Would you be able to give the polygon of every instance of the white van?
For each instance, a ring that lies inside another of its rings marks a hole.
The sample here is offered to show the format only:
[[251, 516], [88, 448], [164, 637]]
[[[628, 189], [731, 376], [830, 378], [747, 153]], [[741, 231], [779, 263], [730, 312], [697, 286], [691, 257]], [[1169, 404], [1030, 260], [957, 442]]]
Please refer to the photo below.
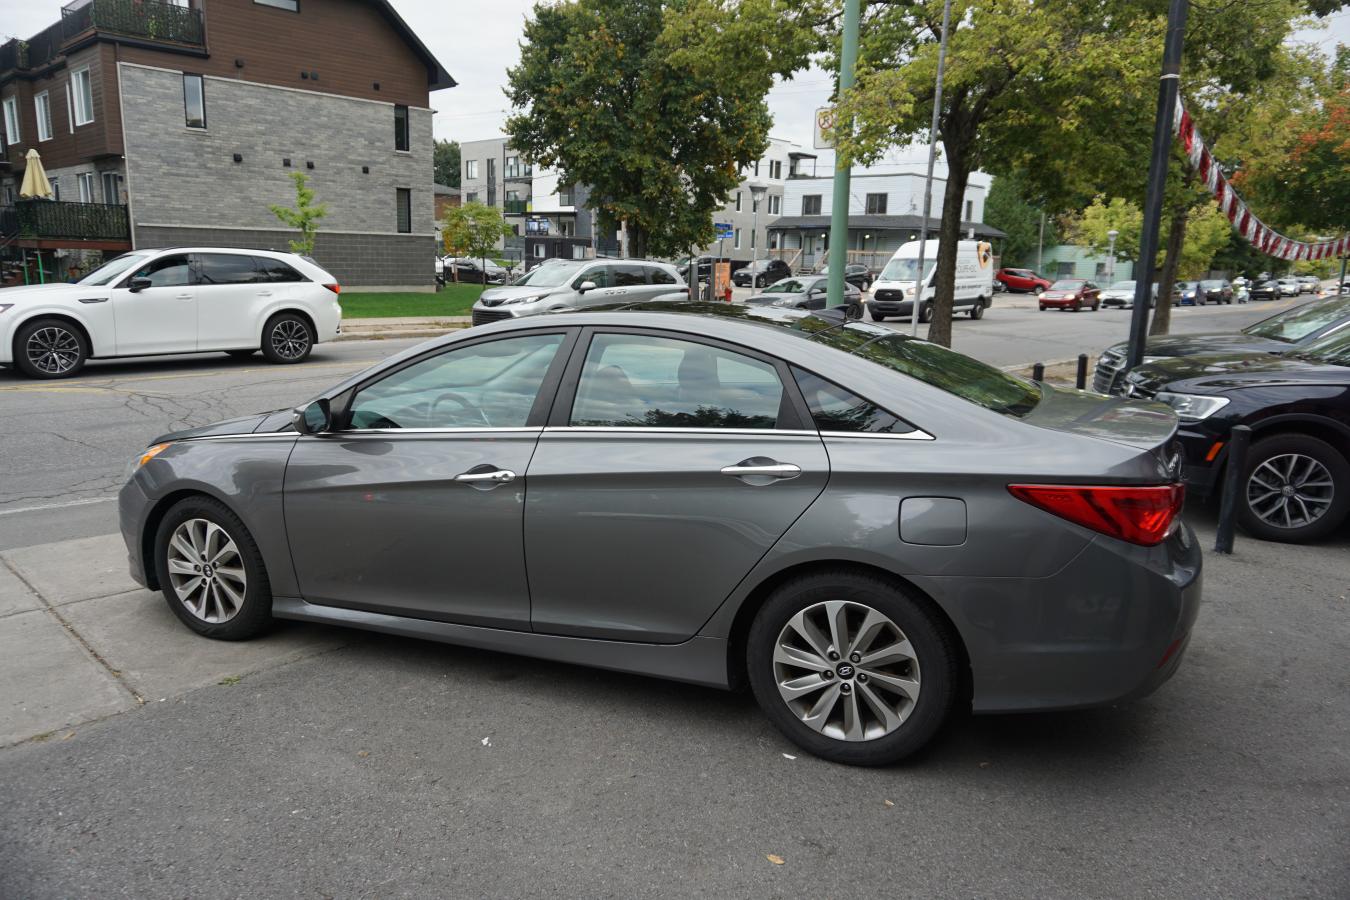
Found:
[[[913, 241], [901, 246], [882, 270], [874, 284], [867, 307], [873, 321], [882, 321], [889, 316], [910, 317], [921, 242]], [[991, 244], [981, 241], [960, 241], [958, 244], [953, 311], [967, 310], [973, 319], [981, 318], [993, 295], [993, 260]], [[924, 249], [923, 295], [919, 313], [920, 322], [930, 322], [934, 295], [934, 280], [939, 241], [928, 240]]]

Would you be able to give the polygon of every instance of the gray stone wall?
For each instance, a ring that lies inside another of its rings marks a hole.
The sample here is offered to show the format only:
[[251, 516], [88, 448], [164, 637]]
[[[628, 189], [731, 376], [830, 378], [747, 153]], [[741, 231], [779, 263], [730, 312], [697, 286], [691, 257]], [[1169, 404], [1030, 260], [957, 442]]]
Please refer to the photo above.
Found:
[[[129, 189], [135, 246], [195, 243], [285, 249], [292, 234], [272, 214], [268, 205], [294, 206], [295, 196], [289, 173], [303, 171], [328, 213], [321, 223], [314, 256], [349, 285], [424, 286], [434, 283], [434, 220], [431, 110], [410, 109], [410, 151], [395, 151], [394, 105], [209, 77], [205, 78], [206, 130], [185, 127], [181, 73], [121, 63], [120, 72]], [[412, 191], [412, 233], [397, 232], [396, 192], [401, 187]]]

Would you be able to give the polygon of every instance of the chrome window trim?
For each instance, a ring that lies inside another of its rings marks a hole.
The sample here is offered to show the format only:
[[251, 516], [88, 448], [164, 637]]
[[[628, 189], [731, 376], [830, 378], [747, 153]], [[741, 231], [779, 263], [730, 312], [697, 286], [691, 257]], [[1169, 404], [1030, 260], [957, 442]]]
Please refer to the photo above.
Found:
[[935, 436], [916, 428], [914, 431], [899, 433], [871, 432], [848, 432], [822, 431], [818, 434], [823, 438], [840, 439], [840, 438], [863, 439], [901, 440], [910, 441], [935, 441]]
[[819, 432], [811, 430], [711, 428], [689, 427], [600, 426], [548, 426], [543, 430], [547, 433], [592, 433], [710, 435], [738, 435], [819, 437]]
[[419, 428], [381, 428], [345, 429], [340, 431], [326, 432], [315, 435], [321, 437], [333, 436], [350, 437], [370, 434], [377, 435], [438, 434], [459, 434], [540, 433], [544, 430], [542, 426], [520, 426], [502, 427], [472, 426], [469, 427]]
[[294, 440], [300, 436], [298, 432], [291, 431], [285, 432], [272, 432], [247, 432], [211, 435], [203, 435], [171, 439], [166, 443], [182, 443], [207, 441], [246, 439], [285, 439]]

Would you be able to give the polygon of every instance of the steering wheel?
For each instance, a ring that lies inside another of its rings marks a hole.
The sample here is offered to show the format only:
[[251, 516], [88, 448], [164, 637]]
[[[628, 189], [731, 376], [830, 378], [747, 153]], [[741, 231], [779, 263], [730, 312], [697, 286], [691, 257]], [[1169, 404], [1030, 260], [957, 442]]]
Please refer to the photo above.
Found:
[[428, 418], [434, 420], [441, 403], [448, 400], [456, 404], [463, 410], [475, 415], [480, 423], [487, 427], [492, 427], [490, 422], [480, 408], [474, 405], [461, 395], [454, 392], [444, 392], [431, 402]]

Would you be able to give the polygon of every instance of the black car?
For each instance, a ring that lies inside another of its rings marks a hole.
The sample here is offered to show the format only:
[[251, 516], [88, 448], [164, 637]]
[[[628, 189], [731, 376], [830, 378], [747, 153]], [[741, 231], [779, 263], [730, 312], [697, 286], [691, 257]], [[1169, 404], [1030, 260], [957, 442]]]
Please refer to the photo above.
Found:
[[491, 259], [481, 259], [446, 257], [444, 261], [444, 281], [450, 282], [489, 284], [506, 284], [509, 280], [509, 271]]
[[1254, 301], [1259, 300], [1269, 300], [1271, 301], [1280, 299], [1281, 294], [1281, 290], [1278, 282], [1267, 280], [1254, 283], [1249, 291], [1250, 299]]
[[[1145, 364], [1167, 358], [1210, 353], [1264, 353], [1278, 355], [1299, 351], [1307, 345], [1341, 329], [1350, 330], [1350, 297], [1339, 297], [1309, 303], [1287, 310], [1248, 326], [1237, 333], [1207, 333], [1149, 338], [1143, 360]], [[1122, 394], [1125, 388], [1124, 375], [1126, 370], [1127, 344], [1121, 343], [1108, 348], [1098, 360], [1092, 389], [1100, 393]]]
[[[707, 281], [711, 279], [714, 265], [720, 262], [731, 263], [734, 269], [736, 264], [728, 258], [723, 257], [701, 256], [696, 259], [697, 277], [699, 281]], [[690, 280], [689, 276], [690, 262], [687, 258], [677, 263], [677, 271], [687, 284]]]
[[1232, 428], [1243, 423], [1253, 430], [1248, 458], [1240, 479], [1240, 494], [1236, 499], [1237, 521], [1246, 532], [1263, 539], [1293, 543], [1318, 540], [1332, 534], [1350, 514], [1350, 328], [1326, 336], [1297, 352], [1278, 357], [1257, 353], [1211, 354], [1163, 360], [1141, 367], [1127, 376], [1127, 395], [1167, 402], [1182, 420], [1178, 437], [1184, 451], [1183, 470], [1189, 492], [1204, 497], [1221, 494]]
[[[874, 275], [864, 264], [850, 263], [845, 266], [844, 281], [864, 292], [869, 290], [871, 284], [875, 279]], [[828, 276], [828, 265], [819, 269], [819, 274]]]
[[734, 285], [740, 287], [763, 287], [787, 277], [792, 274], [790, 268], [786, 262], [776, 258], [755, 261], [733, 273], [732, 280]]
[[1226, 280], [1211, 279], [1199, 281], [1197, 296], [1198, 305], [1203, 305], [1212, 302], [1232, 305], [1234, 297], [1232, 285]]

